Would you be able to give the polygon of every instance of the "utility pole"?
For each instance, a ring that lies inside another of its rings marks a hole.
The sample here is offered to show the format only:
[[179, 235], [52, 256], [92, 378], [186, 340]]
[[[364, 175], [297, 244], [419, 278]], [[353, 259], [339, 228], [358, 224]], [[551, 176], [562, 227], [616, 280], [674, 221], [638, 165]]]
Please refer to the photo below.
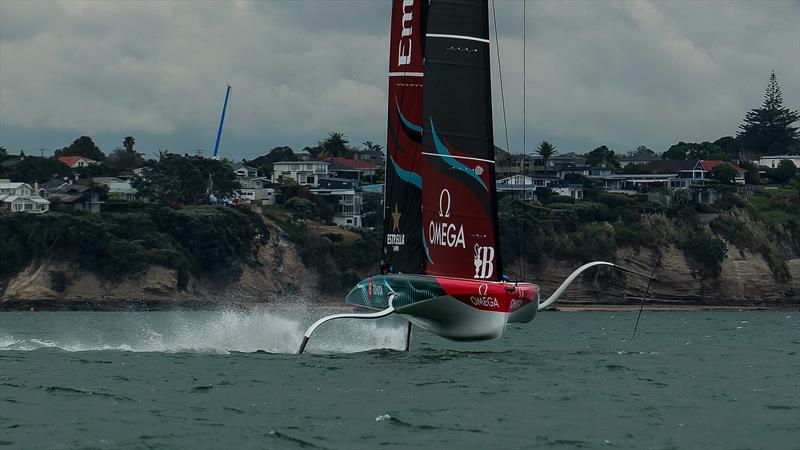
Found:
[[40, 148], [39, 151], [40, 151], [40, 155], [43, 159], [44, 156], [44, 152], [48, 149], [42, 148]]

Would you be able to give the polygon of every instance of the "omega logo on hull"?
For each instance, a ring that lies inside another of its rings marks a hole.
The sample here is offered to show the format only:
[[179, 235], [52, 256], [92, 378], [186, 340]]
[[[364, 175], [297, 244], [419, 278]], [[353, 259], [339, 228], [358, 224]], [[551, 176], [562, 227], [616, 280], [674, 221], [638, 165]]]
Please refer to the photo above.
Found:
[[482, 306], [486, 307], [499, 308], [499, 304], [498, 300], [494, 297], [487, 296], [488, 290], [488, 285], [484, 283], [479, 286], [478, 291], [479, 296], [471, 296], [470, 299], [471, 303], [476, 306]]

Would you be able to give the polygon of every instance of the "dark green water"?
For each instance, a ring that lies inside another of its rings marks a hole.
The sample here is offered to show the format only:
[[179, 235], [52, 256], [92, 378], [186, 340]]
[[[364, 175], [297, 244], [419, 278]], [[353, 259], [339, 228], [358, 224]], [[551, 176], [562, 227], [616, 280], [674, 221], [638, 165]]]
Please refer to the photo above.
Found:
[[325, 329], [308, 348], [318, 354], [292, 355], [311, 316], [303, 313], [132, 313], [57, 312], [51, 313], [0, 313], [0, 442], [7, 448], [476, 448], [787, 449], [800, 447], [800, 312], [735, 312], [645, 313], [635, 340], [628, 342], [636, 313], [543, 313], [528, 325], [510, 327], [504, 339], [485, 343], [456, 344], [417, 331], [412, 352], [367, 349], [376, 346], [403, 346], [403, 327], [397, 322], [339, 324]]

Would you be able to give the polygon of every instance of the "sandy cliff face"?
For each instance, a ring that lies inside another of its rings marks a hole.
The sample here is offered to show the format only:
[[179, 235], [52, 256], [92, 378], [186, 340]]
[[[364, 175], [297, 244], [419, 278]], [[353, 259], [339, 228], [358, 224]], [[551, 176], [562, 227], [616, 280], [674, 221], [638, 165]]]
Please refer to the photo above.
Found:
[[[136, 300], [167, 303], [178, 302], [182, 305], [225, 303], [250, 303], [290, 301], [324, 301], [341, 302], [342, 294], [326, 292], [317, 288], [318, 275], [304, 266], [292, 244], [276, 226], [270, 223], [271, 240], [259, 249], [256, 265], [244, 266], [241, 278], [229, 284], [212, 283], [206, 280], [190, 280], [187, 291], [177, 291], [177, 271], [159, 266], [150, 268], [144, 275], [118, 283], [104, 282], [92, 274], [78, 270], [74, 265], [50, 261], [35, 262], [0, 286], [0, 302], [25, 301], [46, 301], [50, 303], [91, 302], [112, 307], [113, 302]], [[739, 250], [729, 244], [728, 256], [722, 265], [721, 275], [715, 279], [703, 279], [694, 272], [681, 251], [673, 247], [664, 249], [655, 274], [658, 279], [651, 286], [650, 302], [717, 305], [800, 304], [800, 258], [786, 261], [791, 278], [786, 284], [775, 280], [766, 262], [760, 255]], [[577, 279], [558, 302], [565, 304], [605, 304], [638, 303], [645, 289], [646, 280], [633, 276], [610, 276], [607, 268]], [[580, 264], [545, 259], [540, 265], [527, 268], [528, 279], [535, 281], [542, 289], [543, 300]], [[651, 273], [657, 255], [651, 250], [636, 250], [625, 248], [617, 252], [614, 262], [642, 273]], [[51, 273], [61, 271], [68, 274], [69, 282], [63, 293], [52, 290]]]
[[[760, 255], [739, 250], [729, 245], [728, 257], [723, 261], [721, 275], [715, 279], [702, 279], [692, 268], [681, 251], [673, 247], [664, 249], [654, 275], [658, 279], [651, 284], [651, 302], [675, 303], [690, 303], [716, 305], [747, 305], [756, 303], [800, 303], [800, 259], [786, 261], [792, 278], [786, 284], [776, 280], [766, 262]], [[630, 275], [610, 277], [607, 269], [601, 269], [606, 273], [601, 272], [582, 277], [575, 281], [559, 301], [567, 303], [634, 303], [640, 300], [646, 288], [647, 281], [643, 278]], [[533, 268], [532, 279], [542, 287], [542, 298], [546, 298], [579, 264], [548, 260]], [[655, 252], [647, 250], [620, 249], [613, 262], [645, 274], [650, 274], [657, 259]]]
[[[316, 290], [317, 275], [306, 269], [292, 245], [273, 224], [269, 224], [271, 239], [267, 244], [259, 248], [257, 262], [251, 266], [243, 265], [240, 279], [229, 284], [212, 283], [192, 278], [185, 291], [177, 290], [177, 270], [159, 266], [152, 267], [143, 275], [114, 283], [98, 279], [94, 274], [80, 270], [75, 264], [45, 260], [35, 262], [4, 283], [0, 282], [0, 301], [43, 300], [51, 303], [56, 301], [100, 303], [122, 301], [193, 302], [233, 302], [248, 303], [303, 299], [330, 300]], [[66, 287], [63, 292], [53, 291], [52, 274], [59, 271], [67, 275]]]

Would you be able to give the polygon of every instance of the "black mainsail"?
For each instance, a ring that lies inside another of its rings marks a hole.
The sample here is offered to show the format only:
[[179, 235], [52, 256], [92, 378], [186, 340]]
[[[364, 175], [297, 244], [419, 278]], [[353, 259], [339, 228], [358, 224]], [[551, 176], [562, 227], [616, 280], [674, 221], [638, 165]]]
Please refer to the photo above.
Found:
[[492, 123], [488, 5], [487, 0], [431, 0], [428, 8], [425, 50], [425, 81], [423, 101], [423, 177], [425, 184], [422, 195], [426, 274], [485, 280], [500, 280], [502, 272], [500, 261]]

